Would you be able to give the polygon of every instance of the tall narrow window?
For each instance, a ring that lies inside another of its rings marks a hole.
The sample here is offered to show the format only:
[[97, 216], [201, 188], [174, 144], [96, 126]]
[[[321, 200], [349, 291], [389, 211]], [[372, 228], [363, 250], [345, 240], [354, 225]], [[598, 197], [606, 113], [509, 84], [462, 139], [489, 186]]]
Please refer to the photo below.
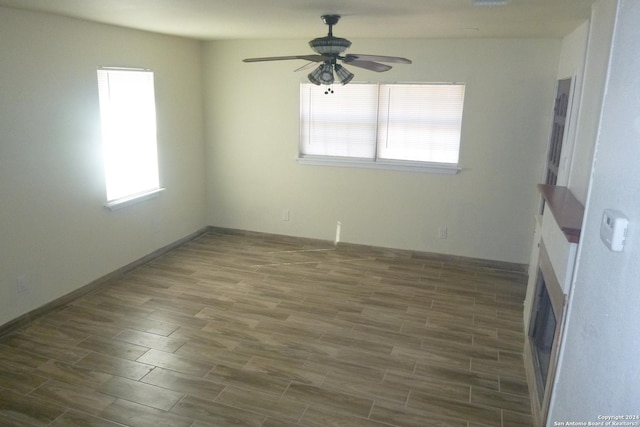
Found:
[[98, 69], [98, 79], [106, 187], [108, 205], [114, 205], [151, 194], [159, 190], [159, 180], [156, 129], [156, 117], [153, 72], [146, 70], [116, 69]]

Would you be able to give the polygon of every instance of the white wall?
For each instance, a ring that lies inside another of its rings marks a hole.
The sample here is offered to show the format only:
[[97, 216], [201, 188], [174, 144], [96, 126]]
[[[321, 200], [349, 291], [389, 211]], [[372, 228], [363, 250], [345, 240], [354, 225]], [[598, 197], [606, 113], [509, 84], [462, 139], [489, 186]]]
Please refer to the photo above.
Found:
[[[216, 226], [333, 240], [337, 221], [342, 221], [342, 240], [354, 243], [427, 251], [527, 264], [538, 196], [536, 188], [548, 140], [561, 40], [353, 40], [352, 52], [407, 56], [415, 62], [411, 65], [398, 65], [384, 75], [356, 69], [356, 80], [413, 81], [459, 81], [467, 84], [462, 134], [461, 162], [464, 170], [456, 176], [301, 165], [297, 164], [299, 82], [306, 79], [306, 73], [293, 73], [303, 62], [242, 63], [241, 58], [308, 53], [306, 40], [240, 41], [209, 42], [204, 47], [205, 76], [213, 76], [206, 84], [206, 103], [208, 186], [208, 223]], [[440, 226], [448, 227], [448, 239], [436, 238]], [[282, 210], [291, 211], [291, 221], [281, 221]]]
[[[587, 153], [592, 153], [593, 140], [576, 139], [578, 117], [581, 111], [580, 106], [582, 99], [584, 70], [589, 31], [589, 22], [587, 21], [563, 39], [558, 70], [558, 80], [572, 78], [572, 84], [571, 95], [559, 168], [557, 185], [568, 186], [575, 151]], [[572, 187], [586, 188], [587, 182], [578, 184], [574, 182], [578, 180], [577, 176], [588, 179], [582, 175], [574, 174], [574, 181]], [[576, 166], [584, 171], [589, 169], [590, 163], [585, 164], [577, 164]], [[578, 154], [575, 158], [579, 158], [584, 154]], [[584, 194], [580, 198], [584, 203]]]
[[[198, 42], [5, 8], [0, 8], [0, 255], [0, 325], [86, 284], [205, 226], [201, 53]], [[120, 211], [110, 212], [102, 207], [106, 197], [101, 160], [99, 114], [96, 70], [98, 66], [146, 67], [155, 70], [161, 184], [168, 189], [160, 197]], [[16, 286], [17, 277], [23, 277], [29, 292], [18, 293]]]
[[[594, 7], [594, 22], [601, 37], [607, 38], [607, 33], [614, 35], [608, 72], [604, 79], [606, 86], [601, 118], [598, 122], [597, 142], [584, 223], [573, 287], [570, 297], [565, 336], [548, 425], [558, 421], [598, 421], [598, 415], [640, 415], [640, 365], [637, 358], [640, 353], [640, 335], [638, 331], [638, 308], [640, 304], [640, 239], [640, 210], [638, 162], [640, 156], [640, 58], [637, 54], [640, 49], [640, 33], [636, 24], [640, 21], [640, 3], [634, 0], [599, 0]], [[630, 222], [628, 239], [623, 252], [615, 253], [608, 250], [599, 239], [599, 227], [604, 208], [615, 208], [625, 213]], [[615, 22], [616, 3], [620, 3]]]
[[587, 21], [563, 38], [558, 68], [558, 79], [571, 78], [583, 73], [584, 63], [587, 45], [589, 26], [589, 21]]
[[607, 71], [608, 58], [611, 44], [611, 22], [613, 18], [604, 4], [591, 17], [588, 40], [587, 57], [583, 79], [584, 80], [581, 97], [580, 113], [575, 134], [576, 145], [571, 162], [571, 171], [569, 177], [568, 186], [577, 199], [585, 204], [587, 195], [587, 190], [590, 179], [591, 168], [598, 125], [604, 93], [604, 77]]

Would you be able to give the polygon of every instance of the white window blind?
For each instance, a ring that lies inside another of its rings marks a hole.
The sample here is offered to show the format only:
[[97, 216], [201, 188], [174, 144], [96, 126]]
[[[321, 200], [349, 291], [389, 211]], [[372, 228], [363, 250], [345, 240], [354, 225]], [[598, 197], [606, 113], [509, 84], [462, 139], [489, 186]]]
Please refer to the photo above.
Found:
[[458, 163], [464, 91], [464, 85], [380, 85], [380, 111], [378, 157], [384, 159], [407, 160], [440, 163]]
[[370, 158], [375, 156], [375, 146], [371, 143], [376, 139], [377, 115], [377, 89], [375, 85], [353, 84], [340, 87], [338, 92], [328, 96], [318, 90], [318, 86], [310, 84], [304, 84], [301, 88], [301, 122], [302, 142], [301, 153], [309, 155], [334, 156], [345, 157]]
[[153, 72], [144, 70], [114, 69], [99, 69], [97, 72], [98, 80], [107, 199], [108, 203], [130, 199], [159, 190], [159, 181], [156, 130], [156, 119]]
[[356, 158], [379, 162], [403, 162], [437, 164], [458, 167], [464, 94], [465, 85], [461, 84], [352, 84], [335, 88], [333, 94], [326, 94], [315, 86], [304, 82], [301, 86], [301, 126], [300, 157], [316, 157]]

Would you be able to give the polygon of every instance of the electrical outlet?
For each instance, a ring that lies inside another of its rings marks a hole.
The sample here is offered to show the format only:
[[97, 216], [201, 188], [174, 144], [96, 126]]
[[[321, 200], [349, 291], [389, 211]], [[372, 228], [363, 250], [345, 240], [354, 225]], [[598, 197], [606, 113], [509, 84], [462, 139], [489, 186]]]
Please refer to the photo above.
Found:
[[282, 211], [282, 215], [281, 217], [282, 221], [289, 221], [290, 219], [290, 211], [287, 209]]
[[29, 291], [29, 287], [26, 281], [25, 275], [21, 275], [16, 278], [16, 293], [19, 294], [27, 294]]
[[448, 231], [446, 226], [443, 226], [438, 229], [438, 238], [441, 239], [447, 239], [447, 233]]

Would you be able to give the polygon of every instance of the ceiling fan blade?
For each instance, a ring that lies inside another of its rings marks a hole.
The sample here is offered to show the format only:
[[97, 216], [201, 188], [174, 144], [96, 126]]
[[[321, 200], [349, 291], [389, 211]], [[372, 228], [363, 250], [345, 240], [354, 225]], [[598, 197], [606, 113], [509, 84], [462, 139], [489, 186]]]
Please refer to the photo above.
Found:
[[300, 59], [309, 61], [314, 62], [321, 62], [332, 59], [321, 55], [295, 55], [293, 56], [267, 57], [257, 58], [248, 58], [243, 60], [243, 62], [257, 62], [270, 61], [289, 60]]
[[349, 61], [343, 61], [349, 65], [358, 67], [377, 72], [382, 72], [387, 71], [392, 68], [391, 66], [371, 61], [355, 60], [351, 60]]
[[317, 63], [315, 62], [308, 62], [308, 63], [294, 70], [294, 72], [296, 72], [306, 70], [317, 66]]
[[355, 75], [337, 63], [338, 60], [348, 65], [357, 67], [377, 72], [384, 72], [393, 68], [385, 63], [393, 63], [412, 64], [411, 60], [401, 57], [376, 55], [352, 54], [340, 55], [352, 44], [349, 40], [333, 36], [332, 27], [340, 20], [340, 15], [322, 15], [323, 22], [329, 26], [329, 32], [327, 36], [314, 39], [309, 42], [310, 47], [318, 54], [252, 58], [243, 59], [244, 62], [255, 62], [305, 59], [308, 63], [295, 70], [300, 71], [314, 67], [318, 63], [322, 63], [309, 76], [309, 80], [316, 84], [331, 84], [334, 80], [334, 71], [337, 75], [342, 84], [348, 83]]
[[400, 57], [386, 56], [375, 55], [353, 54], [345, 54], [344, 62], [348, 63], [354, 60], [373, 61], [385, 62], [398, 63], [410, 64], [413, 62], [408, 59]]

